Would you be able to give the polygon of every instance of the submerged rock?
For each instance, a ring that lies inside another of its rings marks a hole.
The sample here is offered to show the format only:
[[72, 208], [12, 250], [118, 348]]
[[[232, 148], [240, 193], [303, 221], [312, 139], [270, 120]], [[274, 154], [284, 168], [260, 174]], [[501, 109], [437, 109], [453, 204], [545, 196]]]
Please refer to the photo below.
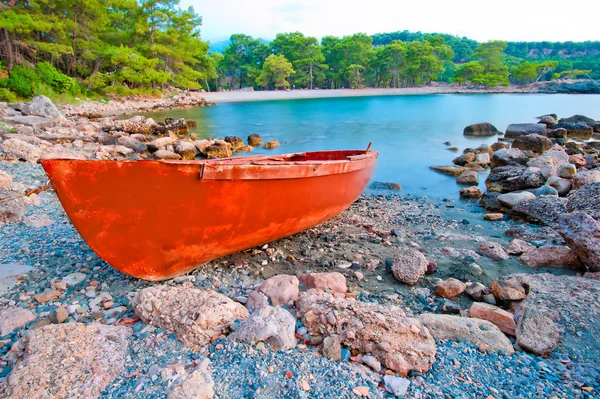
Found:
[[263, 144], [263, 140], [260, 136], [259, 134], [252, 134], [248, 136], [247, 140], [249, 145], [253, 147], [258, 147], [262, 145]]
[[277, 140], [272, 140], [264, 144], [263, 148], [268, 149], [274, 149], [279, 147], [280, 145], [279, 141]]
[[337, 299], [322, 291], [311, 290], [306, 293], [302, 293], [297, 302], [297, 311], [304, 325], [312, 335], [340, 335], [341, 342], [348, 347], [364, 354], [369, 353], [388, 368], [406, 376], [412, 370], [424, 372], [430, 369], [433, 362], [436, 350], [435, 342], [427, 329], [418, 320], [406, 317], [405, 312], [397, 306], [363, 302], [349, 299]]
[[162, 328], [174, 334], [188, 346], [203, 346], [209, 343], [212, 337], [226, 332], [234, 321], [248, 318], [249, 314], [245, 307], [221, 294], [214, 291], [191, 288], [185, 286], [173, 287], [162, 285], [157, 285], [141, 290], [132, 302], [135, 313], [142, 320]]

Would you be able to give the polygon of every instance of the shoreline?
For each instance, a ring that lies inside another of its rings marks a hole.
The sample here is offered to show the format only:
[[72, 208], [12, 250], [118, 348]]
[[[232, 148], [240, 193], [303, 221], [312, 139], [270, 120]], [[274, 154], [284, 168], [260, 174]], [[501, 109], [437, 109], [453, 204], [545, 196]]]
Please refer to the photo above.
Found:
[[214, 103], [237, 102], [266, 101], [329, 98], [335, 98], [389, 96], [420, 95], [443, 94], [540, 94], [537, 88], [529, 87], [505, 87], [481, 89], [453, 86], [424, 86], [422, 87], [400, 88], [393, 89], [389, 88], [342, 89], [331, 89], [323, 90], [319, 89], [307, 90], [303, 89], [282, 91], [235, 91], [203, 92], [202, 95], [209, 102]]

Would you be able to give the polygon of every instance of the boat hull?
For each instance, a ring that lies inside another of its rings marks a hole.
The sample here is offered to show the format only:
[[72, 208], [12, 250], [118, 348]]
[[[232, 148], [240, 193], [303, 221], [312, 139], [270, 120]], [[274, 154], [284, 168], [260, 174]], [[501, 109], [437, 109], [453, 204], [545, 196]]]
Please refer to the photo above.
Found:
[[290, 161], [261, 157], [234, 158], [230, 161], [131, 161], [41, 160], [42, 164], [54, 187], [58, 197], [74, 226], [89, 245], [101, 258], [117, 269], [132, 276], [152, 281], [168, 279], [187, 273], [202, 264], [220, 257], [294, 234], [327, 220], [345, 210], [364, 190], [374, 170], [377, 152], [361, 155], [352, 150], [345, 160]]

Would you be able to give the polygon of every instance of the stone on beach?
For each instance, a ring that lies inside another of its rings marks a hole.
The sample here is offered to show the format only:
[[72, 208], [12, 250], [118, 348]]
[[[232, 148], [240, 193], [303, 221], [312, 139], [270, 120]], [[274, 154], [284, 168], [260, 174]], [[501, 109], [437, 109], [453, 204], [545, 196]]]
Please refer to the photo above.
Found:
[[9, 334], [15, 330], [20, 328], [35, 320], [36, 316], [30, 310], [17, 307], [8, 307], [0, 310], [0, 336], [5, 336]]
[[566, 210], [570, 213], [581, 211], [585, 212], [595, 219], [600, 221], [600, 201], [598, 200], [600, 197], [600, 182], [596, 182], [594, 183], [590, 183], [570, 193], [567, 197], [568, 200]]
[[198, 367], [189, 374], [182, 382], [178, 384], [171, 390], [167, 396], [167, 399], [210, 399], [214, 397], [214, 382], [212, 374], [208, 368], [210, 361], [206, 358], [204, 358]]
[[475, 186], [464, 188], [459, 191], [459, 193], [461, 198], [472, 199], [477, 199], [481, 198], [483, 194], [480, 188], [476, 186]]
[[558, 176], [562, 178], [568, 179], [572, 179], [577, 172], [577, 169], [575, 165], [571, 164], [567, 164], [562, 166], [561, 166], [558, 172]]
[[[18, 223], [23, 219], [24, 215], [24, 206], [25, 204], [23, 198], [20, 198], [15, 200], [11, 200], [0, 205], [0, 225], [3, 223]], [[23, 193], [8, 187], [0, 187], [0, 200], [8, 199], [13, 198], [18, 196]]]
[[505, 134], [505, 138], [510, 139], [515, 139], [524, 136], [532, 134], [546, 135], [547, 129], [544, 124], [534, 123], [519, 123], [517, 124], [510, 124], [507, 128]]
[[346, 293], [347, 289], [346, 284], [346, 278], [340, 272], [329, 272], [325, 273], [310, 273], [299, 276], [299, 280], [309, 288], [313, 288], [319, 290], [329, 290], [336, 293]]
[[237, 330], [228, 337], [232, 339], [252, 344], [260, 342], [265, 342], [278, 347], [282, 350], [288, 350], [296, 347], [295, 328], [295, 318], [286, 310], [280, 307], [275, 307], [266, 305], [257, 309], [246, 319], [241, 322]]
[[497, 326], [500, 330], [506, 334], [513, 336], [515, 335], [516, 324], [514, 320], [514, 315], [507, 311], [496, 306], [490, 304], [479, 302], [475, 302], [470, 306], [469, 313], [470, 317], [486, 320]]
[[513, 215], [522, 216], [531, 222], [551, 226], [557, 225], [559, 216], [566, 212], [567, 199], [546, 195], [522, 201], [512, 207], [511, 211]]
[[514, 140], [512, 144], [512, 148], [516, 148], [525, 151], [527, 150], [532, 151], [535, 153], [542, 153], [548, 149], [552, 148], [553, 144], [551, 140], [546, 137], [539, 134], [530, 134], [528, 135], [520, 136]]
[[440, 296], [446, 298], [451, 298], [455, 297], [459, 295], [466, 290], [467, 287], [466, 284], [454, 278], [450, 278], [439, 282], [435, 289], [435, 293]]
[[110, 326], [94, 323], [89, 324], [75, 323], [49, 325], [30, 331], [28, 335], [17, 343], [11, 350], [18, 361], [6, 380], [7, 397], [35, 399], [48, 398], [97, 398], [111, 381], [125, 373], [125, 359], [127, 355], [128, 337], [131, 333], [130, 328]]
[[209, 158], [228, 158], [232, 156], [232, 152], [230, 148], [231, 147], [213, 144], [205, 148], [205, 155]]
[[468, 169], [462, 166], [452, 165], [448, 165], [446, 166], [430, 166], [430, 169], [437, 171], [441, 173], [446, 174], [452, 176], [457, 176], [463, 173], [468, 170]]
[[502, 194], [498, 195], [497, 200], [503, 205], [508, 208], [512, 208], [521, 202], [532, 199], [536, 198], [535, 194], [528, 191], [524, 191], [522, 192], [517, 192]]
[[392, 259], [393, 263], [391, 268], [393, 274], [396, 279], [406, 284], [413, 285], [418, 281], [418, 279], [426, 273], [428, 265], [428, 261], [422, 253], [416, 250], [405, 248], [401, 248], [394, 251]]
[[12, 177], [2, 171], [0, 171], [0, 188], [3, 187], [11, 187], [13, 183], [12, 178]]
[[552, 176], [548, 178], [546, 183], [548, 186], [554, 188], [557, 192], [559, 196], [563, 197], [567, 195], [571, 190], [573, 184], [571, 179], [564, 179], [557, 176]]
[[557, 246], [548, 245], [533, 249], [522, 255], [519, 259], [521, 262], [527, 266], [534, 267], [563, 267], [578, 270], [583, 270], [584, 268], [576, 253], [566, 246]]
[[600, 271], [600, 222], [583, 212], [575, 212], [573, 213], [567, 213], [562, 215], [559, 220], [559, 234], [564, 238], [565, 242], [570, 249], [574, 251], [584, 264], [588, 266], [591, 271]]
[[522, 285], [517, 283], [508, 281], [500, 280], [493, 280], [491, 286], [492, 291], [495, 298], [502, 301], [518, 301], [526, 298], [526, 294], [525, 290]]
[[162, 328], [174, 334], [188, 346], [203, 346], [209, 343], [212, 337], [227, 332], [230, 326], [234, 321], [248, 318], [249, 314], [245, 307], [223, 295], [213, 291], [187, 287], [186, 286], [170, 287], [163, 285], [157, 285], [141, 290], [132, 301], [133, 308], [137, 316], [142, 320]]
[[509, 256], [504, 249], [500, 244], [494, 242], [490, 242], [486, 241], [479, 244], [478, 248], [478, 252], [483, 256], [496, 260], [504, 260], [509, 258]]
[[301, 294], [296, 304], [298, 314], [301, 318], [304, 325], [312, 335], [320, 335], [327, 336], [341, 334], [340, 339], [343, 344], [364, 354], [369, 353], [388, 368], [406, 376], [412, 370], [424, 372], [431, 368], [435, 355], [436, 349], [435, 342], [426, 328], [417, 320], [406, 317], [405, 312], [398, 306], [358, 301], [351, 299], [340, 299], [322, 291], [311, 290]]
[[166, 150], [159, 150], [155, 152], [154, 153], [155, 158], [162, 160], [178, 160], [182, 159], [182, 156], [174, 152]]
[[35, 163], [42, 157], [43, 153], [41, 149], [35, 145], [31, 144], [19, 139], [14, 139], [10, 138], [1, 143], [1, 149], [9, 156], [29, 162]]
[[479, 179], [478, 175], [476, 171], [466, 171], [459, 175], [456, 180], [458, 184], [467, 184], [471, 185], [479, 183]]
[[535, 247], [529, 243], [523, 240], [519, 239], [513, 239], [509, 244], [506, 251], [510, 255], [521, 255], [533, 249], [535, 249]]
[[197, 149], [194, 143], [189, 142], [185, 141], [179, 141], [176, 146], [175, 148], [175, 152], [180, 155], [182, 159], [187, 160], [191, 160], [195, 159], [197, 153]]
[[509, 340], [500, 330], [496, 325], [486, 320], [449, 315], [429, 314], [422, 314], [417, 317], [425, 327], [427, 327], [432, 336], [439, 340], [465, 340], [476, 346], [486, 345], [488, 350], [492, 352], [503, 351], [508, 355], [514, 354], [514, 350]]
[[34, 97], [29, 103], [27, 103], [23, 106], [21, 111], [25, 115], [32, 115], [52, 119], [56, 121], [62, 121], [66, 119], [58, 110], [49, 98], [43, 95]]
[[223, 140], [229, 143], [230, 143], [231, 147], [232, 150], [236, 150], [236, 149], [244, 147], [244, 140], [237, 136], [226, 136]]
[[264, 281], [257, 289], [258, 292], [263, 293], [270, 301], [273, 306], [285, 305], [291, 305], [297, 300], [299, 292], [299, 281], [296, 276], [286, 275], [276, 275]]
[[341, 345], [341, 341], [339, 337], [335, 335], [331, 335], [324, 338], [323, 341], [321, 351], [324, 357], [331, 360], [336, 361], [341, 361], [341, 353], [342, 349]]
[[541, 187], [546, 181], [539, 168], [533, 167], [527, 167], [515, 164], [508, 165], [496, 167], [492, 169], [485, 182], [488, 191], [493, 191], [501, 193], [506, 193], [533, 188]]
[[384, 375], [383, 379], [384, 385], [385, 390], [395, 396], [400, 397], [404, 396], [407, 392], [410, 385], [410, 380], [406, 378], [389, 375]]
[[483, 215], [484, 220], [493, 221], [498, 221], [503, 219], [504, 218], [504, 214], [502, 213], [488, 213]]
[[580, 188], [586, 185], [591, 183], [600, 182], [600, 169], [593, 169], [589, 170], [584, 170], [579, 172], [573, 176], [572, 180], [573, 188], [576, 189]]
[[493, 168], [499, 166], [504, 166], [514, 164], [526, 165], [529, 159], [520, 149], [516, 148], [503, 148], [496, 150], [493, 154], [489, 165]]

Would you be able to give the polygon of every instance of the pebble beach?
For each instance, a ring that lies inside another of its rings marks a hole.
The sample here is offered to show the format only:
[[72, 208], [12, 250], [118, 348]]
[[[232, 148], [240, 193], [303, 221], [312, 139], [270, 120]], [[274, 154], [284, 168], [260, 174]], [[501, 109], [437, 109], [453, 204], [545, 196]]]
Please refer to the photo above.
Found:
[[[543, 127], [512, 127], [502, 136], [478, 126], [469, 132], [498, 135], [500, 144], [448, 153], [448, 165], [432, 165], [464, 182], [460, 200], [406, 195], [390, 182], [377, 182], [347, 210], [327, 222], [290, 237], [214, 260], [183, 276], [160, 283], [132, 278], [110, 267], [90, 249], [71, 224], [53, 190], [19, 200], [19, 205], [0, 205], [0, 266], [6, 271], [0, 305], [0, 397], [13, 398], [330, 398], [594, 398], [600, 390], [600, 280], [599, 167], [595, 123], [576, 121], [585, 125], [557, 127], [557, 117]], [[185, 126], [187, 121], [154, 122], [140, 116], [120, 121], [67, 105], [56, 115], [39, 116], [53, 121], [51, 126], [3, 125], [0, 173], [4, 198], [46, 183], [47, 177], [36, 160], [49, 154], [66, 154], [83, 159], [191, 159], [232, 154], [251, 144], [231, 139], [199, 140], [172, 132]], [[216, 99], [197, 100], [195, 95], [184, 94], [170, 102], [154, 103], [149, 108], [207, 105]], [[475, 190], [480, 170], [492, 170], [486, 178], [487, 193]]]

